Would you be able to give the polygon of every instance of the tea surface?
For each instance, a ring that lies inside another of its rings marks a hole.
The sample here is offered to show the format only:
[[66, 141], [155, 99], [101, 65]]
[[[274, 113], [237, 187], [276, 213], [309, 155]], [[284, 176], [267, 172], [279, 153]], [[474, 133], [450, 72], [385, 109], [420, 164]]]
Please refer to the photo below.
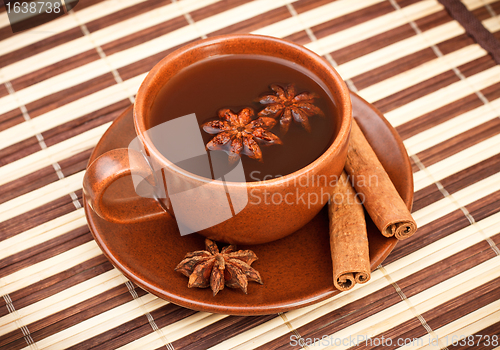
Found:
[[[289, 174], [306, 166], [318, 158], [331, 144], [338, 131], [334, 122], [336, 111], [335, 105], [321, 86], [301, 67], [302, 71], [287, 61], [263, 56], [229, 55], [206, 59], [182, 70], [171, 79], [160, 91], [152, 108], [150, 128], [173, 119], [194, 113], [200, 126], [207, 121], [217, 119], [218, 110], [228, 108], [237, 113], [246, 106], [255, 110], [255, 117], [266, 106], [259, 103], [259, 97], [268, 94], [275, 94], [270, 88], [270, 84], [277, 84], [284, 87], [293, 82], [297, 94], [304, 92], [314, 93], [319, 97], [314, 100], [314, 105], [320, 108], [325, 116], [316, 115], [309, 117], [311, 131], [307, 132], [300, 123], [293, 121], [286, 133], [281, 130], [279, 120], [270, 131], [281, 139], [282, 145], [261, 145], [262, 155], [262, 163], [245, 155], [240, 155], [247, 182], [264, 180]], [[216, 136], [201, 129], [203, 140], [205, 145]]]

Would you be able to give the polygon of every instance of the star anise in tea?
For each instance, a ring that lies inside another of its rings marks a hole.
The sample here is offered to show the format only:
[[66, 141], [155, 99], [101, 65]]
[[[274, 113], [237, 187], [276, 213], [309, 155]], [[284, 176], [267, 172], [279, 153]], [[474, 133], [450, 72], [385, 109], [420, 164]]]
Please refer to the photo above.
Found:
[[217, 134], [205, 147], [210, 150], [222, 150], [228, 153], [230, 162], [236, 161], [242, 153], [252, 158], [262, 162], [262, 153], [260, 145], [265, 145], [282, 144], [282, 141], [275, 135], [268, 130], [275, 126], [276, 122], [273, 118], [267, 117], [261, 117], [253, 120], [254, 112], [252, 108], [245, 108], [236, 114], [229, 109], [222, 109], [218, 111], [219, 120], [209, 121], [202, 125], [204, 131], [211, 134]]
[[299, 123], [308, 131], [311, 129], [309, 121], [309, 117], [316, 115], [324, 116], [324, 113], [320, 108], [313, 104], [315, 99], [319, 97], [316, 94], [307, 92], [296, 94], [295, 88], [294, 84], [289, 84], [284, 88], [276, 83], [269, 86], [276, 93], [266, 95], [260, 98], [259, 102], [267, 107], [258, 113], [258, 116], [265, 117], [279, 118], [281, 126], [283, 132], [287, 132], [293, 120]]
[[184, 258], [177, 266], [175, 270], [189, 277], [188, 287], [206, 288], [210, 286], [214, 296], [226, 286], [232, 288], [239, 288], [247, 295], [247, 289], [248, 281], [254, 281], [263, 284], [260, 274], [250, 266], [254, 261], [258, 259], [254, 252], [250, 250], [236, 250], [236, 245], [229, 245], [223, 248], [220, 252], [216, 244], [209, 239], [205, 239], [206, 250], [196, 251], [186, 254]]

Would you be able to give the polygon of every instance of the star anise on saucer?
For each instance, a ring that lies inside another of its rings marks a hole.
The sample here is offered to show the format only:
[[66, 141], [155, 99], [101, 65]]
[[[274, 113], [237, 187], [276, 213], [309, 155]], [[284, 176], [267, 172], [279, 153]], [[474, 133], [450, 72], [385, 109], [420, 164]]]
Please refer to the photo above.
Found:
[[269, 86], [276, 93], [262, 96], [258, 101], [262, 104], [267, 106], [257, 114], [259, 117], [266, 117], [279, 118], [282, 131], [287, 132], [293, 120], [299, 123], [308, 131], [310, 131], [309, 117], [316, 115], [324, 116], [324, 113], [320, 108], [313, 104], [315, 99], [319, 97], [316, 94], [307, 92], [296, 94], [295, 88], [294, 84], [289, 84], [285, 87], [275, 84]]
[[232, 288], [239, 288], [247, 295], [247, 289], [248, 281], [254, 281], [263, 284], [260, 274], [250, 266], [254, 261], [258, 259], [254, 252], [250, 250], [236, 250], [236, 245], [229, 245], [223, 248], [220, 252], [216, 244], [209, 239], [205, 239], [206, 250], [196, 251], [186, 254], [184, 258], [177, 266], [175, 270], [189, 277], [188, 287], [206, 288], [210, 286], [214, 296], [226, 286]]
[[239, 157], [241, 153], [259, 161], [262, 161], [262, 153], [260, 145], [265, 145], [282, 144], [282, 141], [275, 135], [268, 130], [275, 126], [276, 122], [273, 118], [267, 117], [263, 117], [253, 120], [254, 112], [252, 108], [244, 108], [236, 114], [229, 109], [222, 109], [218, 111], [219, 120], [209, 121], [202, 125], [204, 131], [211, 134], [217, 134], [205, 147], [210, 150], [222, 150], [228, 153], [230, 162], [235, 162]]

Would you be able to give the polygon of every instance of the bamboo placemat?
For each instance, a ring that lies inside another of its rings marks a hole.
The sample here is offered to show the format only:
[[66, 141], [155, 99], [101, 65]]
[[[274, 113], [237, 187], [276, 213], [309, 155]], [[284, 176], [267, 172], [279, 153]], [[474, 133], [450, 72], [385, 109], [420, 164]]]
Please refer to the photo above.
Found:
[[[82, 0], [70, 14], [36, 28], [12, 35], [5, 11], [0, 13], [0, 298], [0, 349], [270, 349], [293, 348], [324, 349], [329, 342], [336, 348], [473, 348], [492, 349], [500, 346], [500, 67], [481, 45], [466, 34], [467, 23], [455, 21], [437, 0], [296, 0], [185, 0], [181, 1], [133, 0]], [[165, 55], [185, 43], [219, 33], [261, 33], [289, 39], [316, 51], [334, 65], [351, 88], [382, 111], [402, 136], [412, 161], [415, 183], [414, 216], [420, 228], [415, 236], [399, 243], [389, 257], [373, 274], [370, 282], [308, 307], [278, 315], [241, 317], [194, 312], [163, 301], [133, 285], [104, 258], [87, 228], [81, 200], [81, 183], [90, 152], [109, 125], [134, 99], [134, 95], [148, 70]], [[500, 0], [463, 0], [465, 7], [495, 38], [500, 39]], [[474, 340], [451, 346], [452, 337], [474, 335]], [[354, 344], [357, 337], [373, 337], [373, 342]], [[416, 338], [408, 347], [400, 342]]]

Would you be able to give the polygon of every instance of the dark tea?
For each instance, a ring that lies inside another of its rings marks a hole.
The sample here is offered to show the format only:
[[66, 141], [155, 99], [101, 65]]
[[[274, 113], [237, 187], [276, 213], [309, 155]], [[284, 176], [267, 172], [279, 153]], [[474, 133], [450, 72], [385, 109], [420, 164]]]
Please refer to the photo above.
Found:
[[[261, 153], [261, 160], [247, 155], [242, 150], [241, 159], [247, 182], [265, 180], [290, 174], [310, 164], [326, 151], [333, 141], [337, 133], [336, 116], [336, 109], [332, 100], [321, 86], [318, 79], [305, 69], [285, 60], [265, 56], [247, 55], [226, 55], [205, 59], [180, 71], [162, 88], [156, 98], [151, 111], [150, 127], [152, 127], [173, 119], [195, 113], [205, 145], [218, 136], [217, 131], [209, 133], [202, 126], [210, 121], [219, 120], [218, 110], [225, 109], [236, 114], [246, 108], [252, 109], [255, 113], [246, 121], [259, 119], [259, 112], [269, 118], [274, 116], [276, 122], [274, 126], [266, 130], [277, 137], [280, 142], [272, 143], [258, 142]], [[293, 107], [291, 112], [275, 115], [263, 111], [267, 106], [269, 111], [290, 106], [294, 103], [304, 109], [298, 112]], [[285, 87], [293, 85], [295, 99], [284, 100], [289, 92]], [[233, 133], [244, 130], [243, 126], [234, 125]], [[280, 101], [280, 106], [275, 107], [274, 101]], [[222, 128], [228, 128], [227, 122]], [[304, 114], [307, 119], [303, 124]], [[231, 155], [227, 155], [229, 163]], [[315, 96], [313, 101], [309, 96]]]

